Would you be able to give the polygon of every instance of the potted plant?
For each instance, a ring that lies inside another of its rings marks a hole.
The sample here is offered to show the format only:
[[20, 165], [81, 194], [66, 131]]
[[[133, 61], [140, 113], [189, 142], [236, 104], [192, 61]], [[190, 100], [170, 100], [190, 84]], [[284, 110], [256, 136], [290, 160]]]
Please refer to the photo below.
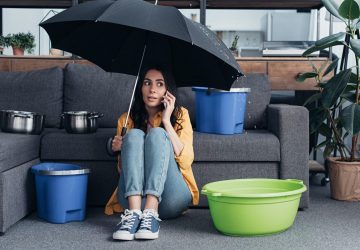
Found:
[[[315, 78], [320, 91], [311, 97], [306, 101], [305, 105], [317, 102], [315, 108], [310, 109], [310, 133], [318, 133], [324, 136], [324, 140], [316, 148], [324, 147], [323, 155], [327, 162], [329, 172], [331, 191], [331, 197], [338, 200], [343, 200], [360, 201], [360, 184], [358, 180], [360, 176], [360, 159], [357, 150], [357, 144], [359, 136], [360, 126], [360, 75], [359, 71], [360, 47], [360, 39], [357, 38], [358, 27], [360, 26], [360, 11], [358, 3], [353, 0], [345, 0], [339, 5], [330, 0], [323, 0], [323, 4], [330, 13], [345, 22], [346, 30], [342, 32], [323, 38], [316, 42], [314, 46], [305, 51], [303, 56], [309, 56], [311, 53], [336, 46], [345, 46], [353, 53], [344, 53], [343, 57], [346, 62], [350, 56], [355, 59], [356, 65], [352, 67], [343, 66], [333, 77], [328, 80], [324, 80], [324, 76], [337, 69], [338, 60], [333, 61], [328, 67], [322, 66], [319, 68], [313, 67], [313, 71], [301, 74], [297, 80], [302, 81], [308, 78]], [[337, 152], [335, 157], [329, 157], [333, 152]], [[351, 141], [351, 143], [346, 144], [346, 140]]]
[[237, 45], [239, 37], [238, 35], [235, 35], [234, 39], [230, 48], [229, 48], [232, 53], [233, 53], [234, 57], [238, 57], [239, 54]]
[[24, 53], [25, 49], [28, 53], [32, 53], [35, 47], [35, 39], [34, 35], [29, 32], [27, 33], [20, 32], [12, 35], [9, 34], [7, 37], [9, 40], [9, 44], [13, 49], [13, 54], [16, 55], [24, 55]]
[[3, 53], [4, 48], [7, 47], [8, 47], [8, 39], [5, 37], [1, 35], [0, 36], [0, 55], [4, 54]]

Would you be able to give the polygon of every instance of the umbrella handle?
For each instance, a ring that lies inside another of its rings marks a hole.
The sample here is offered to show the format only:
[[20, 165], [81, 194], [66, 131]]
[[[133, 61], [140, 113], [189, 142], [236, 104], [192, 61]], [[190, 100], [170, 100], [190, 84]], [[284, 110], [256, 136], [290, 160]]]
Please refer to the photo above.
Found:
[[[113, 138], [111, 137], [109, 138], [108, 139], [108, 140], [106, 144], [106, 150], [109, 156], [113, 157], [116, 156], [120, 154], [120, 151], [118, 151], [114, 152], [112, 149], [112, 142]], [[123, 127], [121, 132], [121, 136], [124, 136], [125, 135], [127, 130], [126, 127]]]
[[113, 157], [117, 156], [120, 152], [121, 151], [114, 152], [112, 149], [112, 142], [113, 138], [111, 137], [109, 138], [108, 139], [106, 145], [106, 151], [109, 156]]

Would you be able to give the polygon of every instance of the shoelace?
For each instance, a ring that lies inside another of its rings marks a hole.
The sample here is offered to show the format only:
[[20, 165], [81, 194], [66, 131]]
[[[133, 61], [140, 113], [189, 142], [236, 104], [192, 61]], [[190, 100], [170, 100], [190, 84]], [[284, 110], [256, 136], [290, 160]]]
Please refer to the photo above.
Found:
[[145, 228], [151, 230], [151, 226], [152, 218], [153, 218], [158, 221], [162, 221], [161, 220], [154, 212], [150, 211], [144, 211], [142, 215], [142, 219], [141, 221], [140, 228]]
[[135, 217], [132, 212], [127, 209], [126, 209], [123, 215], [121, 215], [121, 220], [117, 225], [121, 224], [120, 230], [126, 229], [130, 230], [133, 226], [135, 221]]

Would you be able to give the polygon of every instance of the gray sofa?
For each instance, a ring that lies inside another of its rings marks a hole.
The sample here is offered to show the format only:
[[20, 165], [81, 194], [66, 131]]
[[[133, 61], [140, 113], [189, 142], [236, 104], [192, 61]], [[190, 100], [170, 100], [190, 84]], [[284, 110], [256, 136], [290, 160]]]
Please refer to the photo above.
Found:
[[[115, 166], [115, 158], [108, 156], [105, 147], [107, 139], [115, 134], [118, 116], [127, 109], [130, 98], [130, 93], [135, 77], [121, 74], [107, 73], [94, 66], [70, 64], [65, 69], [53, 68], [28, 72], [0, 72], [0, 110], [7, 109], [41, 112], [46, 115], [44, 132], [40, 135], [13, 134], [0, 132], [0, 232], [4, 233], [9, 227], [35, 209], [34, 179], [29, 170], [32, 166], [41, 162], [60, 162], [77, 164], [90, 169], [87, 203], [91, 206], [104, 206], [117, 184], [118, 177]], [[195, 160], [193, 164], [193, 170], [199, 189], [208, 182], [226, 179], [259, 177], [266, 178], [296, 178], [308, 183], [308, 112], [304, 107], [285, 105], [269, 105], [270, 95], [270, 87], [266, 76], [254, 74], [246, 77], [234, 83], [234, 87], [251, 87], [251, 92], [248, 97], [247, 113], [245, 119], [245, 133], [240, 135], [219, 135], [194, 132], [194, 142]], [[60, 113], [71, 110], [84, 110], [104, 113], [104, 117], [100, 119], [99, 128], [95, 134], [69, 134], [60, 128]], [[195, 117], [194, 94], [190, 88], [180, 88], [178, 92], [178, 102], [188, 108], [195, 129], [196, 125]], [[308, 191], [302, 195], [300, 208], [307, 208], [309, 204]], [[201, 195], [200, 206], [207, 206], [207, 198]]]

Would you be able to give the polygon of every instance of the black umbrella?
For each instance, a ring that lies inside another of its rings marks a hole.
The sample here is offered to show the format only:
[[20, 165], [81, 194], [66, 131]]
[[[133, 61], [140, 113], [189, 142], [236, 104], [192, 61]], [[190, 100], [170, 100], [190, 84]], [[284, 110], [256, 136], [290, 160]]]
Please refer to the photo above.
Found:
[[[201, 86], [229, 90], [232, 84], [239, 76], [243, 75], [238, 64], [231, 53], [225, 45], [214, 33], [204, 26], [185, 17], [176, 8], [156, 5], [140, 0], [99, 0], [84, 3], [70, 8], [41, 23], [40, 26], [44, 28], [50, 36], [52, 47], [73, 53], [94, 63], [109, 72], [119, 72], [138, 76], [142, 65], [153, 62], [166, 64], [172, 70], [177, 86]], [[129, 111], [133, 100], [132, 95]]]

